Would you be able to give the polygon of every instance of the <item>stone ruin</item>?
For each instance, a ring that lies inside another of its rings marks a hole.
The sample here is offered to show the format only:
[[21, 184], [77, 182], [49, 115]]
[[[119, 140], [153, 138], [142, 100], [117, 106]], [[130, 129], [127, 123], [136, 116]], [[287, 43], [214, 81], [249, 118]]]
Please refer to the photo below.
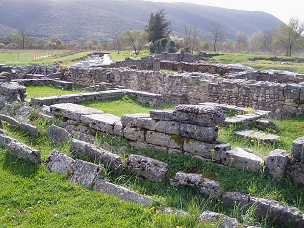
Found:
[[[129, 140], [132, 146], [140, 148], [182, 153], [236, 169], [258, 171], [264, 169], [273, 177], [280, 179], [289, 174], [296, 183], [304, 185], [303, 147], [304, 141], [301, 137], [293, 142], [291, 155], [286, 151], [278, 149], [271, 152], [266, 158], [262, 157], [247, 149], [239, 148], [231, 149], [230, 143], [217, 141], [218, 126], [237, 122], [244, 123], [258, 119], [268, 114], [287, 119], [293, 114], [302, 115], [304, 75], [275, 71], [258, 71], [238, 65], [229, 65], [183, 62], [179, 60], [173, 62], [158, 56], [157, 67], [182, 71], [194, 71], [198, 73], [185, 73], [169, 74], [158, 71], [141, 70], [126, 68], [101, 68], [81, 69], [72, 67], [60, 70], [57, 65], [53, 70], [45, 68], [39, 70], [39, 66], [32, 67], [39, 75], [28, 71], [22, 74], [22, 79], [15, 78], [10, 67], [0, 66], [0, 70], [6, 69], [11, 71], [0, 84], [0, 93], [3, 105], [6, 110], [12, 109], [10, 101], [26, 101], [26, 89], [24, 85], [31, 84], [41, 85], [48, 83], [67, 89], [71, 88], [73, 84], [96, 85], [120, 85], [114, 90], [41, 98], [33, 98], [29, 101], [32, 106], [43, 106], [44, 113], [39, 114], [52, 120], [54, 116], [64, 117], [67, 121], [63, 128], [53, 125], [48, 129], [48, 135], [56, 145], [71, 141], [71, 153], [75, 156], [71, 158], [56, 151], [51, 152], [46, 161], [46, 165], [52, 172], [67, 173], [69, 181], [78, 183], [94, 190], [115, 195], [122, 199], [148, 206], [152, 204], [152, 199], [125, 188], [103, 180], [104, 167], [107, 167], [118, 175], [124, 169], [129, 169], [132, 174], [142, 178], [157, 182], [168, 180], [168, 165], [155, 159], [133, 154], [128, 157], [126, 165], [122, 162], [120, 148], [107, 149], [93, 145], [94, 136], [89, 135], [90, 129], [100, 132], [119, 135]], [[254, 212], [259, 219], [268, 216], [270, 220], [275, 220], [279, 223], [300, 227], [304, 225], [304, 213], [297, 209], [283, 205], [276, 201], [253, 197], [239, 193], [221, 193], [219, 182], [194, 173], [187, 173], [180, 171], [169, 181], [173, 185], [187, 185], [198, 188], [202, 195], [222, 200], [225, 205], [233, 207], [237, 204], [245, 208], [258, 205]], [[100, 100], [128, 94], [137, 98], [140, 102], [155, 106], [167, 102], [179, 104], [174, 111], [162, 110], [155, 110], [147, 114], [129, 114], [119, 117], [73, 103], [91, 99]], [[41, 163], [41, 153], [0, 132], [0, 144], [7, 147], [9, 152], [13, 155], [37, 164]], [[232, 227], [240, 226], [239, 222], [224, 215], [206, 211], [199, 217], [198, 221], [220, 222]], [[27, 130], [36, 138], [39, 134], [36, 127], [1, 113], [0, 120]], [[142, 60], [130, 61], [115, 64], [127, 65], [132, 68], [152, 68], [155, 58], [147, 57]], [[231, 118], [225, 118], [223, 111], [231, 110], [233, 105], [244, 113]], [[93, 161], [98, 161], [99, 165], [81, 160], [85, 157]], [[246, 107], [253, 107], [255, 112], [246, 114]], [[188, 215], [183, 211], [175, 211], [179, 214]], [[169, 208], [164, 208], [165, 214]], [[80, 123], [82, 128], [77, 127]]]

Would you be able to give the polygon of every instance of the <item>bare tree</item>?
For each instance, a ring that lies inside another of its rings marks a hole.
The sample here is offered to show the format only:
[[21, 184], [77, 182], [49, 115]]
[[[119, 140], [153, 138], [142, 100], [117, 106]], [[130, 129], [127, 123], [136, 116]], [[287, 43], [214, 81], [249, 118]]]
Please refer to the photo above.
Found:
[[21, 40], [21, 45], [22, 49], [25, 49], [25, 44], [27, 40], [31, 35], [31, 33], [25, 29], [23, 28], [22, 28], [18, 30], [17, 34], [20, 36]]
[[275, 43], [281, 46], [286, 50], [286, 54], [287, 56], [291, 56], [292, 55], [292, 51], [295, 45], [297, 44], [303, 39], [302, 34], [304, 30], [304, 23], [300, 22], [298, 18], [291, 18], [288, 23], [289, 24], [281, 24], [277, 29], [275, 32]]
[[185, 48], [190, 49], [193, 55], [194, 50], [197, 50], [199, 46], [200, 42], [200, 38], [199, 37], [200, 33], [201, 33], [199, 28], [193, 25], [189, 24], [185, 24], [184, 27], [184, 44]]
[[216, 44], [221, 41], [224, 41], [225, 40], [225, 36], [222, 28], [219, 22], [213, 22], [213, 25], [211, 29], [210, 36], [210, 37], [213, 42], [213, 47], [215, 54], [217, 50], [216, 49]]

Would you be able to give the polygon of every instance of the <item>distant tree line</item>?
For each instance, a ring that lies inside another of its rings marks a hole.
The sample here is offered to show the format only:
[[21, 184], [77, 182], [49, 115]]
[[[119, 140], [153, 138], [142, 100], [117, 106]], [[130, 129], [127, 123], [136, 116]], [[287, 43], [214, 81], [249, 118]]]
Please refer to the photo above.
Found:
[[304, 23], [295, 18], [291, 18], [287, 24], [283, 23], [273, 31], [260, 31], [253, 34], [249, 37], [245, 32], [237, 31], [235, 41], [227, 40], [225, 36], [225, 27], [218, 22], [214, 22], [210, 27], [209, 32], [203, 32], [197, 26], [190, 24], [184, 24], [184, 34], [180, 37], [171, 35], [170, 21], [166, 19], [164, 10], [159, 11], [151, 14], [147, 26], [142, 30], [126, 30], [121, 33], [114, 34], [108, 42], [101, 42], [97, 39], [93, 39], [83, 42], [63, 42], [60, 38], [55, 36], [50, 38], [49, 40], [33, 38], [30, 32], [25, 29], [19, 29], [18, 32], [9, 37], [0, 37], [0, 49], [89, 49], [93, 50], [97, 49], [114, 50], [118, 51], [118, 53], [122, 50], [132, 49], [136, 55], [145, 49], [149, 49], [151, 53], [157, 53], [166, 52], [173, 53], [180, 50], [191, 53], [202, 51], [223, 52], [235, 52], [261, 54], [271, 54], [291, 56], [295, 53], [304, 54], [304, 39], [303, 35], [304, 29]]

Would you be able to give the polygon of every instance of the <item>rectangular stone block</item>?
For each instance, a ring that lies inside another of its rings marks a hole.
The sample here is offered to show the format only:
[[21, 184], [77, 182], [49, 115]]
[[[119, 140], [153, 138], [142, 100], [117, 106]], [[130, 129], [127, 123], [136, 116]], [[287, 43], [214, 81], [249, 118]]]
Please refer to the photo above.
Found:
[[265, 164], [268, 169], [269, 173], [275, 178], [280, 179], [282, 179], [285, 175], [286, 168], [289, 160], [289, 154], [286, 150], [276, 149], [269, 154], [266, 160]]
[[178, 122], [174, 121], [158, 121], [155, 125], [155, 130], [159, 132], [170, 134], [179, 135], [180, 131], [180, 124]]
[[123, 136], [128, 139], [134, 141], [144, 142], [145, 140], [145, 131], [141, 129], [137, 128], [129, 127], [125, 127], [123, 130]]
[[127, 114], [122, 116], [121, 118], [121, 122], [123, 126], [129, 126], [133, 127], [144, 128], [150, 130], [155, 130], [155, 127], [156, 121], [151, 118], [149, 114], [143, 113], [138, 113], [134, 114]]
[[143, 177], [149, 180], [157, 182], [161, 182], [165, 180], [168, 170], [168, 164], [148, 157], [137, 155], [131, 154], [128, 159], [127, 166], [131, 173], [138, 176]]
[[104, 170], [103, 166], [101, 166], [91, 163], [80, 160], [75, 160], [75, 162], [73, 163], [69, 178], [68, 177], [69, 181], [79, 183], [79, 184], [89, 188], [93, 188], [97, 180], [102, 179], [103, 179]]
[[172, 116], [174, 111], [172, 110], [151, 110], [150, 113], [150, 117], [155, 120], [167, 121], [171, 121], [173, 120]]
[[81, 121], [86, 124], [87, 124], [94, 129], [97, 130], [111, 134], [114, 134], [114, 128], [115, 124], [121, 120], [121, 118], [117, 116], [110, 114], [94, 114], [90, 115], [86, 115], [81, 117]]
[[182, 148], [182, 141], [179, 141], [178, 138], [179, 136], [176, 137], [168, 135], [164, 133], [161, 133], [153, 131], [148, 131], [146, 134], [146, 142], [150, 144], [166, 147], [179, 149]]
[[304, 152], [303, 154], [304, 148], [304, 137], [300, 137], [293, 141], [291, 152], [291, 156], [298, 160], [303, 161], [304, 161]]
[[92, 108], [86, 107], [85, 106], [71, 103], [61, 103], [59, 104], [55, 104], [50, 106], [50, 110], [52, 114], [63, 117], [65, 117], [78, 121], [80, 121], [80, 118], [84, 115], [99, 114], [103, 114], [104, 112], [100, 110]]
[[145, 207], [147, 207], [152, 204], [152, 199], [149, 197], [141, 195], [124, 187], [110, 183], [106, 181], [102, 180], [97, 180], [95, 186], [94, 185], [94, 190], [97, 191], [111, 195], [117, 196], [119, 199], [132, 202], [139, 204], [141, 204]]
[[222, 153], [222, 163], [226, 166], [228, 166], [242, 170], [244, 169], [255, 170], [260, 170], [264, 164], [264, 160], [260, 157], [252, 153], [247, 152], [243, 149], [237, 147], [232, 150], [225, 152]]
[[194, 140], [189, 140], [191, 141], [186, 140], [184, 143], [183, 147], [184, 151], [185, 151], [192, 154], [193, 155], [198, 155], [209, 160], [217, 162], [221, 162], [221, 157], [223, 152], [231, 149], [231, 145], [228, 143], [221, 142], [219, 141], [215, 141], [211, 143], [202, 142]]
[[218, 125], [224, 123], [225, 117], [222, 111], [219, 107], [217, 107], [214, 105], [178, 105], [175, 109], [174, 114], [173, 112], [173, 117], [176, 121], [188, 123], [195, 124], [206, 127], [213, 127]]
[[187, 137], [185, 138], [190, 138], [205, 142], [212, 142], [216, 140], [218, 136], [218, 128], [216, 127], [204, 127], [196, 125], [190, 124], [181, 124], [180, 127], [180, 136]]
[[75, 156], [79, 158], [88, 157], [93, 161], [99, 162], [110, 169], [111, 170], [116, 172], [120, 172], [123, 168], [123, 165], [120, 156], [117, 155], [105, 150], [101, 148], [99, 148], [92, 144], [73, 139], [71, 145], [71, 150], [75, 155]]
[[59, 151], [53, 150], [48, 156], [47, 160], [46, 161], [46, 165], [51, 172], [53, 172], [61, 174], [69, 173], [71, 171], [73, 163], [74, 163], [74, 159], [71, 158], [64, 154], [57, 152]]

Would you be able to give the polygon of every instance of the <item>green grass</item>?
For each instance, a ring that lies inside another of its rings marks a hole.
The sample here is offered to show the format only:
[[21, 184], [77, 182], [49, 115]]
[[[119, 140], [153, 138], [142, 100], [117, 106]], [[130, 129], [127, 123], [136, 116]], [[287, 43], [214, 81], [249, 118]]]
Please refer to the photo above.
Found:
[[28, 85], [30, 86], [26, 86], [27, 90], [27, 97], [28, 99], [33, 98], [44, 97], [55, 96], [71, 94], [77, 94], [81, 92], [82, 91], [75, 91], [63, 90], [55, 87], [47, 86], [42, 86]]
[[[27, 65], [34, 64], [49, 65], [53, 65], [54, 63], [58, 63], [64, 65], [68, 65], [83, 58], [88, 58], [87, 55], [93, 53], [93, 51], [85, 52], [74, 53], [67, 50], [11, 50], [6, 50], [0, 49], [0, 63], [8, 65]], [[52, 55], [54, 56], [44, 58], [34, 59], [34, 54], [38, 54], [40, 56]]]
[[119, 97], [111, 99], [96, 101], [97, 100], [92, 100], [81, 102], [78, 103], [80, 104], [89, 107], [99, 109], [105, 112], [105, 113], [109, 113], [120, 117], [125, 114], [142, 113], [149, 113], [150, 110], [155, 109], [174, 109], [175, 105], [165, 104], [159, 107], [152, 107], [145, 105], [143, 105], [138, 102], [129, 96], [122, 96], [124, 97]]
[[[198, 227], [196, 219], [203, 211], [208, 210], [219, 212], [236, 217], [244, 224], [261, 226], [252, 215], [248, 217], [236, 209], [226, 208], [221, 204], [204, 197], [200, 194], [197, 188], [185, 186], [172, 187], [168, 181], [157, 183], [139, 179], [130, 174], [126, 169], [120, 176], [107, 172], [105, 179], [113, 183], [119, 184], [142, 194], [152, 196], [155, 202], [152, 207], [145, 209], [141, 206], [119, 200], [115, 197], [102, 194], [66, 181], [67, 176], [50, 173], [44, 164], [36, 165], [22, 161], [9, 155], [5, 148], [0, 148], [0, 205], [5, 205], [0, 207], [0, 226], [5, 227], [108, 227]], [[125, 146], [129, 148], [128, 154], [141, 154], [160, 160], [169, 164], [169, 177], [173, 178], [176, 172], [181, 171], [201, 173], [205, 176], [219, 181], [223, 192], [232, 191], [237, 191], [259, 197], [277, 200], [288, 205], [304, 209], [304, 192], [302, 188], [292, 182], [287, 178], [281, 181], [268, 177], [262, 172], [240, 171], [210, 163], [177, 153], [170, 155], [161, 152], [133, 149], [127, 141], [117, 136], [101, 135], [98, 143], [107, 142], [116, 146]], [[54, 149], [71, 156], [69, 144], [60, 147], [52, 144], [48, 138], [43, 134], [37, 139], [30, 137], [29, 134], [15, 127], [3, 125], [1, 127], [7, 130], [9, 135], [30, 146], [41, 151], [43, 163], [46, 159], [48, 154]], [[193, 216], [187, 218], [165, 215], [160, 212], [160, 204], [187, 211]], [[35, 119], [33, 124], [48, 127], [43, 119]]]
[[[264, 60], [250, 61], [250, 58], [257, 57], [262, 57], [266, 58], [273, 57], [275, 56], [267, 55], [266, 55], [244, 54], [238, 53], [222, 53], [218, 56], [214, 57], [215, 61], [212, 62], [216, 62], [226, 64], [237, 64], [237, 63], [254, 68], [256, 70], [265, 70], [270, 69], [285, 70], [298, 73], [304, 73], [304, 63], [300, 63], [290, 62], [290, 65], [283, 65], [282, 66], [280, 62], [266, 61]], [[294, 56], [290, 57], [282, 56], [276, 56], [278, 57], [286, 59], [295, 58], [303, 58], [303, 56]]]

